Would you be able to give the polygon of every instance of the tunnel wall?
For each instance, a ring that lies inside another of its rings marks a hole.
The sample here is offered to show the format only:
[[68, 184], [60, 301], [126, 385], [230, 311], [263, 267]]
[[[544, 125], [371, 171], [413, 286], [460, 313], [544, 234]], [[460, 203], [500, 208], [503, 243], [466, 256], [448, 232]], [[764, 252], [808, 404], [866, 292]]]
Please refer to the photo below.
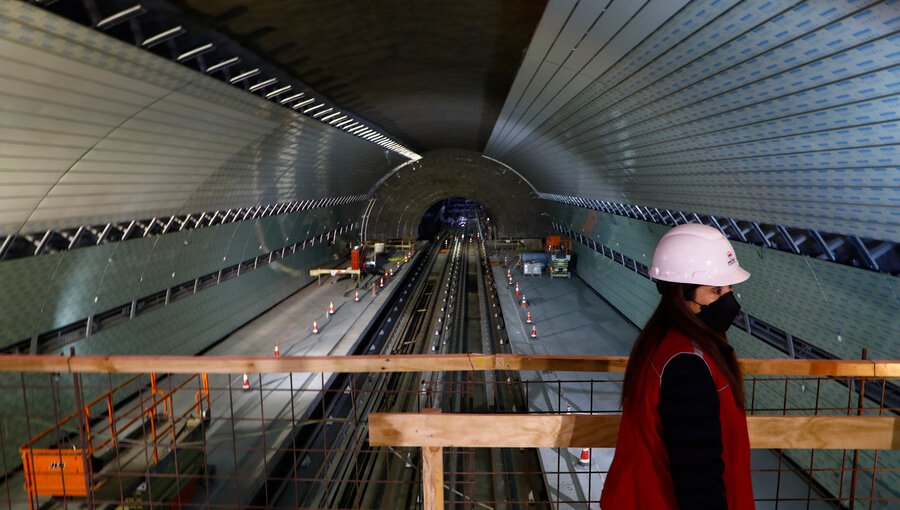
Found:
[[544, 201], [538, 199], [531, 185], [512, 169], [474, 152], [462, 150], [441, 150], [425, 153], [422, 159], [396, 168], [379, 182], [372, 195], [375, 201], [364, 226], [366, 239], [415, 239], [423, 215], [435, 202], [454, 197], [469, 198], [481, 203], [489, 213], [498, 236], [506, 238], [540, 237], [549, 231], [550, 225]]
[[[0, 268], [0, 324], [0, 349], [133, 301], [308, 238], [358, 223], [362, 204], [347, 204], [330, 208], [322, 208], [190, 230], [3, 262]], [[308, 267], [298, 267], [298, 283], [305, 278]], [[261, 272], [277, 272], [277, 266], [264, 267]]]
[[[739, 287], [743, 306], [751, 314], [797, 337], [808, 341], [844, 359], [858, 359], [864, 347], [868, 348], [870, 357], [876, 359], [900, 359], [900, 345], [897, 341], [900, 313], [900, 304], [896, 298], [900, 289], [900, 278], [893, 276], [807, 257], [732, 241], [741, 265], [753, 276]], [[550, 208], [552, 217], [558, 222], [613, 249], [649, 266], [656, 242], [669, 228], [657, 224], [578, 207], [555, 204]], [[655, 288], [648, 281], [630, 272], [635, 277], [615, 283], [599, 276], [597, 290], [614, 302], [621, 300], [621, 311], [638, 325], [643, 325], [656, 304]]]
[[519, 170], [542, 192], [752, 221], [895, 242], [900, 240], [900, 144], [898, 97], [897, 2], [824, 2], [708, 0], [610, 3], [550, 1], [484, 152]]
[[5, 69], [0, 88], [0, 236], [179, 214], [191, 214], [300, 200], [365, 194], [380, 176], [406, 159], [392, 152], [278, 104], [22, 2], [2, 2], [0, 8], [3, 24], [0, 33], [0, 68]]
[[[274, 263], [291, 270], [274, 270], [268, 266], [237, 276], [214, 286], [160, 307], [65, 347], [66, 353], [72, 346], [78, 355], [195, 355], [314, 280], [308, 273], [308, 269], [332, 262], [332, 246], [320, 244], [290, 255]], [[0, 408], [5, 419], [0, 421], [5, 426], [3, 447], [6, 463], [4, 473], [21, 464], [17, 446], [54, 423], [54, 416], [64, 416], [76, 410], [70, 375], [63, 374], [61, 386], [55, 391], [51, 389], [50, 376], [45, 374], [27, 374], [29, 421], [11, 418], [25, 416], [25, 404], [18, 374], [0, 374]], [[108, 380], [105, 374], [86, 374], [81, 376], [85, 392], [90, 398], [126, 379], [128, 375], [114, 375]]]
[[[743, 307], [748, 313], [846, 359], [859, 359], [862, 347], [868, 347], [870, 359], [900, 359], [900, 345], [896, 337], [900, 312], [894, 293], [900, 286], [899, 278], [736, 242], [732, 242], [739, 261], [751, 274], [751, 278], [736, 287]], [[633, 323], [642, 327], [653, 313], [659, 298], [654, 283], [630, 269], [583, 244], [573, 240], [573, 252], [576, 258], [576, 274]], [[554, 221], [618, 252], [650, 266], [654, 246], [668, 228], [656, 224], [568, 205], [554, 204], [550, 209]], [[754, 383], [746, 382], [747, 395], [754, 395], [750, 406], [760, 414], [781, 413], [787, 391], [787, 405], [796, 415], [818, 407], [840, 409], [858, 401], [858, 393], [833, 380], [803, 383], [795, 380], [786, 384], [783, 378], [762, 376]], [[839, 450], [806, 450], [785, 450], [783, 454], [801, 466], [820, 468], [814, 474], [816, 481], [833, 494], [841, 493], [841, 475], [833, 469], [841, 464], [845, 454]], [[788, 358], [787, 354], [733, 326], [727, 333], [740, 358]], [[896, 499], [900, 485], [900, 471], [879, 471], [875, 494]], [[777, 481], [775, 472], [762, 475], [758, 480], [771, 478], [771, 484], [757, 483], [754, 490], [758, 497], [773, 497]], [[900, 469], [900, 456], [895, 452], [881, 452], [878, 466]], [[872, 466], [876, 463], [871, 451], [862, 451], [860, 466]], [[872, 478], [862, 470], [861, 486], [869, 487]], [[842, 333], [842, 341], [836, 341], [837, 331]], [[846, 480], [843, 493], [849, 490]], [[888, 508], [874, 505], [869, 508]]]

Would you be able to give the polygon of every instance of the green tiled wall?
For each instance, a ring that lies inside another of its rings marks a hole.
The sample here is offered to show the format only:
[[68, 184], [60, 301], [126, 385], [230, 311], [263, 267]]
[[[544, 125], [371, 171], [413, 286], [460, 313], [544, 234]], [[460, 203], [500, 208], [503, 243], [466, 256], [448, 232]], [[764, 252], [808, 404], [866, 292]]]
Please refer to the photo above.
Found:
[[[875, 359], [900, 359], [900, 278], [746, 244], [735, 242], [734, 247], [741, 265], [753, 275], [737, 288], [743, 307], [752, 315], [840, 357], [848, 359], [858, 359], [864, 346], [869, 349], [869, 357]], [[669, 228], [660, 225], [586, 209], [554, 203], [551, 209], [556, 220], [609, 247], [649, 266], [656, 242]]]
[[360, 216], [361, 204], [348, 204], [327, 209], [314, 209], [287, 215], [271, 216], [257, 220], [244, 221], [58, 253], [3, 262], [0, 267], [0, 348], [83, 319], [92, 314], [102, 312], [195, 278], [337, 227], [355, 222]]
[[[308, 269], [331, 260], [332, 248], [326, 244], [320, 244], [285, 257], [277, 262], [240, 275], [194, 294], [177, 299], [168, 305], [155, 308], [131, 320], [100, 331], [81, 341], [72, 344], [77, 355], [106, 354], [162, 354], [191, 355], [197, 353], [295, 292], [314, 278], [308, 276]], [[25, 375], [29, 389], [28, 400], [31, 427], [24, 419], [25, 411], [19, 374], [0, 374], [0, 432], [3, 436], [2, 451], [5, 457], [4, 473], [21, 463], [17, 448], [22, 442], [54, 423], [54, 416], [63, 416], [75, 410], [72, 388], [62, 387], [51, 399], [50, 375]], [[108, 388], [108, 375], [83, 375], [84, 387]], [[71, 376], [62, 375], [60, 383], [71, 385]], [[125, 375], [112, 377], [112, 385], [124, 379]]]
[[[858, 358], [862, 347], [868, 346], [871, 358], [900, 359], [900, 310], [897, 299], [898, 278], [739, 243], [733, 243], [740, 262], [753, 276], [737, 288], [743, 306], [750, 314], [844, 358]], [[658, 295], [652, 282], [576, 241], [573, 247], [577, 274], [635, 324], [643, 327], [658, 303]], [[552, 209], [555, 220], [613, 249], [649, 266], [655, 245], [667, 227], [581, 208], [555, 204]], [[791, 381], [786, 387], [783, 379], [758, 377], [756, 382], [746, 381], [748, 404], [752, 401], [755, 414], [781, 414], [788, 391], [787, 407], [792, 414], [812, 414], [818, 397], [820, 408], [845, 409], [819, 412], [823, 414], [845, 414], [848, 401], [857, 402], [857, 393], [851, 394], [846, 386], [832, 380]], [[834, 494], [848, 494], [850, 475], [845, 472], [843, 489], [839, 467], [851, 467], [852, 451], [845, 456], [842, 450], [785, 450], [784, 455], [808, 470], [812, 459], [817, 482]], [[896, 470], [879, 472], [875, 496], [897, 498], [900, 485], [900, 451], [885, 451], [878, 454], [878, 467]], [[741, 358], [785, 358], [786, 354], [736, 328], [731, 328], [727, 336]], [[876, 464], [872, 451], [860, 452], [860, 466], [870, 468]], [[861, 470], [859, 487], [871, 487], [871, 472]], [[857, 502], [857, 508], [887, 509], [887, 501], [872, 504]], [[766, 495], [767, 487], [757, 487], [757, 494]], [[773, 477], [771, 486], [776, 487], [777, 480]], [[763, 475], [777, 477], [777, 473]]]

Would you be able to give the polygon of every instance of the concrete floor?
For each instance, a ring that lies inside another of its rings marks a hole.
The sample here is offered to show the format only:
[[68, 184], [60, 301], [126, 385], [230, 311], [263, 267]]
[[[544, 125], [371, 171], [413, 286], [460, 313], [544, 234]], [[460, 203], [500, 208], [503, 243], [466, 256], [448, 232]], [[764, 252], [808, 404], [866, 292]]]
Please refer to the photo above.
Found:
[[[527, 307], [521, 307], [521, 296], [515, 296], [514, 286], [507, 286], [506, 269], [502, 265], [502, 256], [494, 270], [494, 277], [499, 286], [500, 299], [513, 354], [602, 355], [627, 356], [640, 330], [616, 311], [574, 274], [570, 279], [523, 275], [520, 267], [512, 270], [513, 281], [519, 283], [520, 294], [526, 295]], [[586, 412], [596, 413], [619, 412], [620, 379], [622, 374], [538, 372], [525, 372], [520, 374], [528, 389], [530, 412]], [[581, 448], [539, 450], [552, 500], [560, 499], [559, 509], [597, 509], [605, 477], [613, 457], [614, 449], [595, 448], [590, 450], [590, 469], [580, 463]], [[780, 499], [807, 498], [808, 483], [801, 476], [781, 472], [779, 485], [777, 471], [753, 473], [757, 510], [775, 509], [776, 485]], [[755, 470], [778, 468], [778, 456], [767, 450], [753, 450], [751, 467]], [[838, 508], [829, 503], [818, 502], [778, 501], [777, 510], [822, 510]], [[531, 325], [525, 323], [526, 310], [531, 310], [533, 322], [538, 334], [537, 338], [530, 338]]]

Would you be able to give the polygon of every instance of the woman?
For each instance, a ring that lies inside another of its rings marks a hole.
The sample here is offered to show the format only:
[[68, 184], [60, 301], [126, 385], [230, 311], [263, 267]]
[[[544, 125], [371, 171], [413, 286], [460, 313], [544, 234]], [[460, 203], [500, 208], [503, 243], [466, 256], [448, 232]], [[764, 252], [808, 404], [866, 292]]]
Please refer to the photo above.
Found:
[[662, 299], [633, 347], [625, 374], [622, 398], [623, 413], [614, 459], [607, 477], [600, 502], [602, 510], [699, 510], [704, 509], [749, 510], [754, 508], [750, 470], [750, 453], [744, 405], [743, 381], [734, 351], [728, 344], [724, 334], [741, 309], [732, 292], [732, 285], [745, 281], [751, 275], [739, 266], [729, 241], [715, 228], [697, 224], [685, 224], [673, 228], [662, 237], [654, 253], [650, 274], [657, 282]]

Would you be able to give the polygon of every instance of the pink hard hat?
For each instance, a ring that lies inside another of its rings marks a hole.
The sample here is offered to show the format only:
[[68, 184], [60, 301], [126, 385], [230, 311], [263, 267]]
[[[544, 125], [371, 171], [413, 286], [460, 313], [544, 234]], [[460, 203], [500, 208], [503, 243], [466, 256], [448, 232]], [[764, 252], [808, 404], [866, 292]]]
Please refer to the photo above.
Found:
[[740, 267], [731, 244], [719, 230], [713, 227], [701, 224], [684, 224], [672, 228], [661, 238], [654, 252], [649, 275], [655, 280], [712, 286], [720, 286], [733, 285], [747, 280], [751, 274]]

